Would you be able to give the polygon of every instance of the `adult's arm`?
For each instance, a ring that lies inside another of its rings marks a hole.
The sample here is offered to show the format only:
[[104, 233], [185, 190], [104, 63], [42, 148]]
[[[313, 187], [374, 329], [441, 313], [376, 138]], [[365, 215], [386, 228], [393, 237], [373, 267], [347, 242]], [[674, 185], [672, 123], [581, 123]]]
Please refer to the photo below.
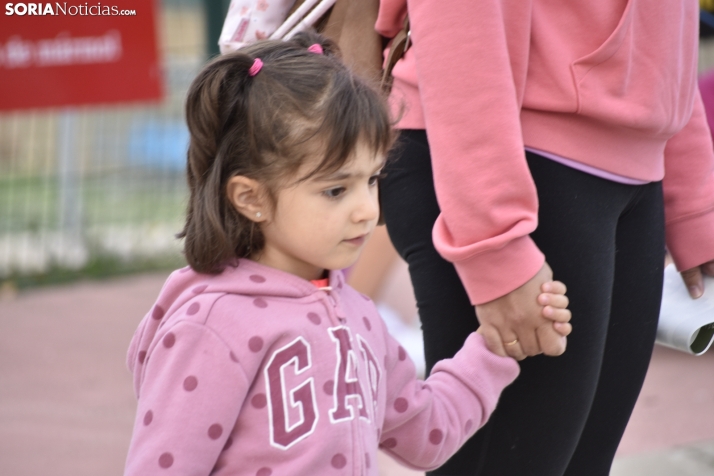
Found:
[[537, 194], [525, 160], [520, 119], [529, 44], [531, 2], [527, 0], [455, 0], [444, 4], [427, 0], [408, 0], [418, 81], [432, 158], [437, 196], [442, 211], [435, 225], [433, 233], [436, 249], [448, 260], [453, 262], [473, 304], [482, 304], [503, 296], [527, 282], [542, 268], [545, 259], [528, 235], [537, 227]]
[[666, 227], [666, 242], [677, 269], [681, 271], [692, 296], [697, 298], [703, 290], [701, 276], [702, 271], [708, 274], [714, 273], [714, 148], [701, 97], [698, 91], [695, 96], [691, 119], [683, 129], [669, 140], [665, 149], [665, 175], [663, 182]]
[[565, 343], [540, 314], [536, 301], [540, 286], [552, 278], [543, 255], [528, 235], [537, 227], [537, 194], [525, 160], [520, 119], [530, 41], [531, 0], [455, 0], [444, 4], [427, 0], [407, 0], [419, 88], [431, 152], [436, 192], [441, 211], [433, 230], [434, 245], [443, 257], [453, 263], [486, 331], [484, 335], [493, 349], [518, 338], [518, 344], [507, 349], [516, 359], [542, 352], [555, 356], [563, 352]]

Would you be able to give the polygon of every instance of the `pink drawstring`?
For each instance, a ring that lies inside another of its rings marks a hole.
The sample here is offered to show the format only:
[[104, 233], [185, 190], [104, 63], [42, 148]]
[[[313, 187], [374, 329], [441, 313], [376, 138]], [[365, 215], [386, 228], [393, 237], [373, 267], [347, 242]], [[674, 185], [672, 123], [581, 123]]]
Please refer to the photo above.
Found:
[[248, 72], [249, 76], [252, 77], [256, 76], [261, 70], [263, 65], [263, 63], [261, 59], [256, 57], [253, 63]]
[[318, 54], [323, 54], [323, 49], [321, 45], [316, 43], [317, 44], [313, 44], [307, 48], [307, 50], [313, 53]]

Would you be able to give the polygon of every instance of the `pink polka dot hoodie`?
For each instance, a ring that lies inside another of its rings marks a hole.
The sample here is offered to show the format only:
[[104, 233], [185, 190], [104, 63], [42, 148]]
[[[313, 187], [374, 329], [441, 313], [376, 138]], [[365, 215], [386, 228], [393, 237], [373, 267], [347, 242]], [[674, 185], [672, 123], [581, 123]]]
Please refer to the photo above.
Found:
[[144, 318], [131, 341], [127, 363], [133, 375], [138, 408], [124, 475], [241, 475], [260, 476], [301, 475], [378, 475], [376, 452], [379, 447], [410, 468], [426, 470], [440, 466], [484, 423], [495, 408], [500, 392], [518, 376], [517, 362], [489, 353], [480, 334], [472, 334], [454, 358], [437, 363], [427, 381], [417, 380], [415, 368], [402, 347], [389, 335], [372, 302], [345, 284], [342, 272], [331, 272], [329, 287], [320, 288], [296, 276], [246, 260], [238, 260], [218, 275], [199, 274], [186, 267], [171, 274], [154, 306]]

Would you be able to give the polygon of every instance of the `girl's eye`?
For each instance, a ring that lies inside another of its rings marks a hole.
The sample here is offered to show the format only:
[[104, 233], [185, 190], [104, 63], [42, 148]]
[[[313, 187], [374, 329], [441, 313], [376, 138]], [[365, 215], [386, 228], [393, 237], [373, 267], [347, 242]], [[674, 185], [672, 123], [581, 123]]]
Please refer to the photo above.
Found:
[[380, 173], [374, 175], [369, 178], [369, 182], [368, 182], [370, 186], [378, 184], [379, 181], [383, 179], [387, 175], [384, 173]]
[[328, 198], [333, 199], [337, 198], [345, 192], [345, 187], [336, 187], [323, 191], [322, 193]]

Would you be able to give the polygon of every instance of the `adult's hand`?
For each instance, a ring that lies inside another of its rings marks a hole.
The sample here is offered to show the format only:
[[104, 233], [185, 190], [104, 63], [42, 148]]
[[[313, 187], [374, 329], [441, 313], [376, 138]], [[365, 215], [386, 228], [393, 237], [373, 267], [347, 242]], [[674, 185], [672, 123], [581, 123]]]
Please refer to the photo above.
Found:
[[542, 291], [542, 285], [552, 280], [552, 271], [546, 262], [538, 273], [526, 283], [508, 294], [489, 302], [476, 306], [476, 312], [481, 328], [480, 332], [484, 337], [488, 345], [495, 353], [509, 355], [519, 360], [542, 353], [553, 356], [563, 354], [567, 340], [554, 329], [552, 320], [546, 319], [543, 315], [543, 307], [537, 300]]
[[710, 276], [714, 276], [714, 259], [701, 265], [681, 272], [682, 279], [683, 279], [691, 297], [696, 299], [702, 296], [704, 292], [703, 274]]

